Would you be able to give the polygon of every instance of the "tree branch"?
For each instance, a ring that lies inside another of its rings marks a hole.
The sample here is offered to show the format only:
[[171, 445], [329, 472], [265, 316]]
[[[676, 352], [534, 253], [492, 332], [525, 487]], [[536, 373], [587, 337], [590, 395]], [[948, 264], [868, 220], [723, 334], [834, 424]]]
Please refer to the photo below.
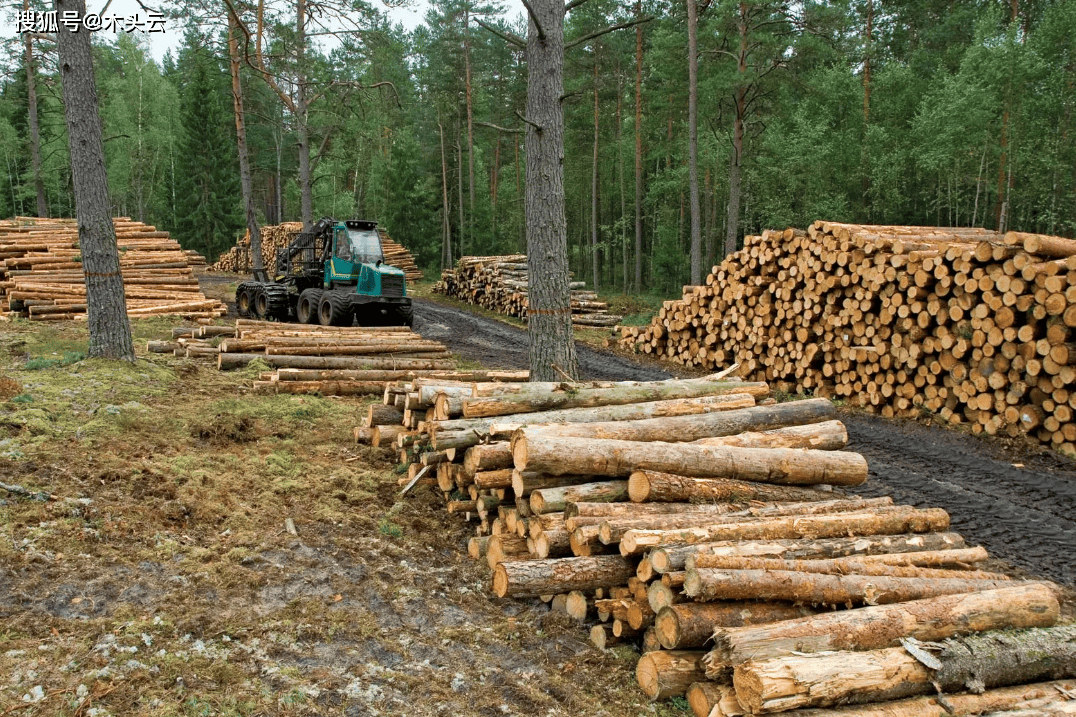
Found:
[[520, 120], [529, 125], [535, 128], [536, 132], [542, 132], [543, 130], [542, 126], [530, 120], [525, 117], [516, 109], [515, 114]]
[[503, 32], [495, 28], [483, 21], [475, 17], [475, 22], [488, 31], [504, 40], [510, 44], [522, 49], [526, 47], [526, 41], [511, 32]]
[[572, 10], [587, 2], [587, 0], [572, 0], [565, 5], [564, 14], [566, 15]]
[[538, 36], [538, 40], [543, 43], [545, 42], [545, 33], [536, 13], [528, 0], [521, 0], [529, 15], [536, 28]]
[[565, 50], [584, 43], [601, 36], [617, 30], [626, 28], [652, 21], [654, 17], [646, 17], [635, 19], [601, 29], [565, 43]]
[[473, 125], [492, 128], [501, 132], [515, 134], [525, 134], [525, 130], [514, 128], [506, 128], [487, 122], [476, 121]]

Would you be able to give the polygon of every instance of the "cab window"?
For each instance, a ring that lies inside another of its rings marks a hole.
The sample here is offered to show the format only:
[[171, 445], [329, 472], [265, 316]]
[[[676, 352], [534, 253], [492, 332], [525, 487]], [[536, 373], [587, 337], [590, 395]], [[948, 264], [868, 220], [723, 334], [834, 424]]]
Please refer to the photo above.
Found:
[[334, 235], [335, 257], [340, 259], [347, 260], [351, 260], [351, 248], [347, 233], [344, 229], [336, 229]]

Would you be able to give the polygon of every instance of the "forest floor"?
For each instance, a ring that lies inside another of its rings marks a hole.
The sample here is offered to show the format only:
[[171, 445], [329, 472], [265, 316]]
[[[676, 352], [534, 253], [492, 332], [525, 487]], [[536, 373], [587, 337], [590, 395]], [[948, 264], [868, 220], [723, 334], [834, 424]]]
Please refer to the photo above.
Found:
[[[487, 569], [466, 557], [467, 527], [446, 518], [439, 497], [422, 490], [400, 497], [393, 456], [351, 442], [367, 400], [252, 394], [248, 388], [259, 367], [224, 374], [207, 362], [145, 353], [145, 340], [166, 337], [173, 319], [135, 321], [139, 360], [131, 366], [77, 359], [86, 346], [85, 324], [9, 322], [0, 334], [0, 481], [56, 496], [51, 501], [0, 492], [0, 714], [37, 715], [589, 715], [689, 715], [682, 699], [651, 706], [634, 685], [635, 651], [625, 646], [602, 653], [588, 644], [586, 632], [535, 601], [498, 600], [489, 595]], [[951, 510], [955, 528], [999, 557], [993, 567], [1068, 584], [1066, 614], [1073, 614], [1076, 472], [1072, 462], [1028, 446], [985, 441], [957, 432], [846, 412], [854, 449], [864, 453], [873, 467], [866, 492]], [[466, 360], [500, 368], [525, 367], [525, 340], [518, 328], [439, 303], [419, 301], [415, 329], [443, 341]], [[664, 378], [657, 366], [579, 347], [583, 371], [596, 378]], [[219, 277], [205, 284], [207, 293], [227, 297], [231, 281]]]

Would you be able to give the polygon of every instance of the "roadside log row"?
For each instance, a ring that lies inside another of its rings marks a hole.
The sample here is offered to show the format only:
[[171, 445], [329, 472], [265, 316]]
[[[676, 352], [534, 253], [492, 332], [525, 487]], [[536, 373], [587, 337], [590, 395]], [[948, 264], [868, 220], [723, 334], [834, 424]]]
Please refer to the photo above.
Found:
[[[639, 644], [638, 683], [651, 700], [685, 695], [699, 716], [756, 714], [923, 695], [935, 677], [957, 691], [1005, 685], [1070, 677], [1071, 636], [1054, 628], [1061, 614], [1056, 586], [978, 569], [988, 555], [950, 531], [946, 511], [895, 505], [887, 498], [863, 499], [842, 491], [866, 480], [866, 462], [846, 449], [847, 434], [827, 399], [761, 405], [769, 386], [714, 378], [640, 383], [544, 384], [494, 383], [426, 377], [387, 383], [381, 402], [372, 406], [355, 438], [393, 450], [408, 469], [403, 488], [432, 475], [449, 513], [475, 527], [467, 552], [490, 568], [492, 593], [499, 598], [539, 599], [588, 631], [594, 645]], [[1012, 642], [1021, 659], [1044, 655], [1035, 666], [1014, 670], [978, 656], [978, 651]], [[924, 665], [916, 643], [949, 640], [941, 668]], [[511, 405], [520, 412], [464, 418], [471, 400]], [[834, 660], [840, 669], [813, 668], [815, 656]], [[900, 665], [898, 677], [871, 666], [876, 663]]]
[[[302, 224], [298, 222], [287, 222], [277, 225], [260, 226], [260, 235], [262, 247], [263, 265], [271, 274], [275, 271], [277, 254], [288, 246], [298, 233], [302, 231]], [[422, 279], [422, 273], [409, 251], [392, 239], [384, 228], [379, 227], [385, 263], [404, 271], [407, 281], [414, 282]], [[249, 230], [230, 250], [221, 256], [217, 262], [209, 268], [214, 271], [249, 273], [252, 269]]]
[[[526, 254], [482, 257], [469, 256], [461, 257], [455, 268], [442, 271], [441, 279], [433, 287], [434, 291], [490, 310], [527, 321], [529, 272]], [[584, 282], [570, 282], [572, 321], [576, 327], [614, 327], [624, 318], [610, 313], [608, 303], [599, 300], [595, 292], [586, 290]]]
[[[76, 224], [73, 219], [19, 218], [0, 222], [0, 316], [18, 316], [40, 321], [85, 320], [87, 311], [85, 282]], [[185, 250], [165, 231], [124, 217], [114, 219], [128, 316], [135, 317], [169, 314], [204, 320], [226, 315], [226, 306], [217, 300], [210, 300], [201, 292], [192, 267], [205, 265], [205, 258], [191, 250]]]
[[667, 301], [648, 327], [621, 327], [619, 343], [624, 347], [691, 366], [709, 368], [739, 361], [744, 378], [771, 381], [775, 389], [841, 399], [883, 415], [913, 417], [931, 413], [953, 424], [968, 424], [974, 433], [1029, 436], [1073, 456], [1076, 451], [1076, 240], [1012, 232], [1003, 235], [981, 229], [855, 225], [818, 221], [805, 230], [768, 231], [744, 238], [744, 247], [714, 267], [703, 286], [685, 286], [681, 300]]

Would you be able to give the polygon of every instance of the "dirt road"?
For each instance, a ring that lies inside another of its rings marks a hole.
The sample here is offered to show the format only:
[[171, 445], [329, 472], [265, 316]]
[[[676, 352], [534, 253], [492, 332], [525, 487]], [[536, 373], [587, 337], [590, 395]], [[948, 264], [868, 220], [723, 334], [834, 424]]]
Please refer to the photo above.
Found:
[[[984, 545], [992, 554], [1018, 570], [1076, 587], [1076, 566], [1071, 557], [1076, 548], [1076, 463], [1047, 451], [1029, 455], [1004, 448], [999, 442], [979, 438], [953, 430], [885, 419], [851, 409], [842, 415], [850, 434], [850, 449], [864, 454], [871, 468], [869, 481], [858, 493], [874, 496], [891, 495], [896, 502], [925, 507], [942, 507], [950, 512], [953, 527], [971, 543]], [[415, 330], [427, 337], [440, 340], [462, 356], [496, 368], [527, 368], [527, 336], [524, 330], [440, 304], [417, 300]], [[608, 380], [660, 380], [673, 374], [639, 364], [629, 359], [576, 344], [584, 378]]]

